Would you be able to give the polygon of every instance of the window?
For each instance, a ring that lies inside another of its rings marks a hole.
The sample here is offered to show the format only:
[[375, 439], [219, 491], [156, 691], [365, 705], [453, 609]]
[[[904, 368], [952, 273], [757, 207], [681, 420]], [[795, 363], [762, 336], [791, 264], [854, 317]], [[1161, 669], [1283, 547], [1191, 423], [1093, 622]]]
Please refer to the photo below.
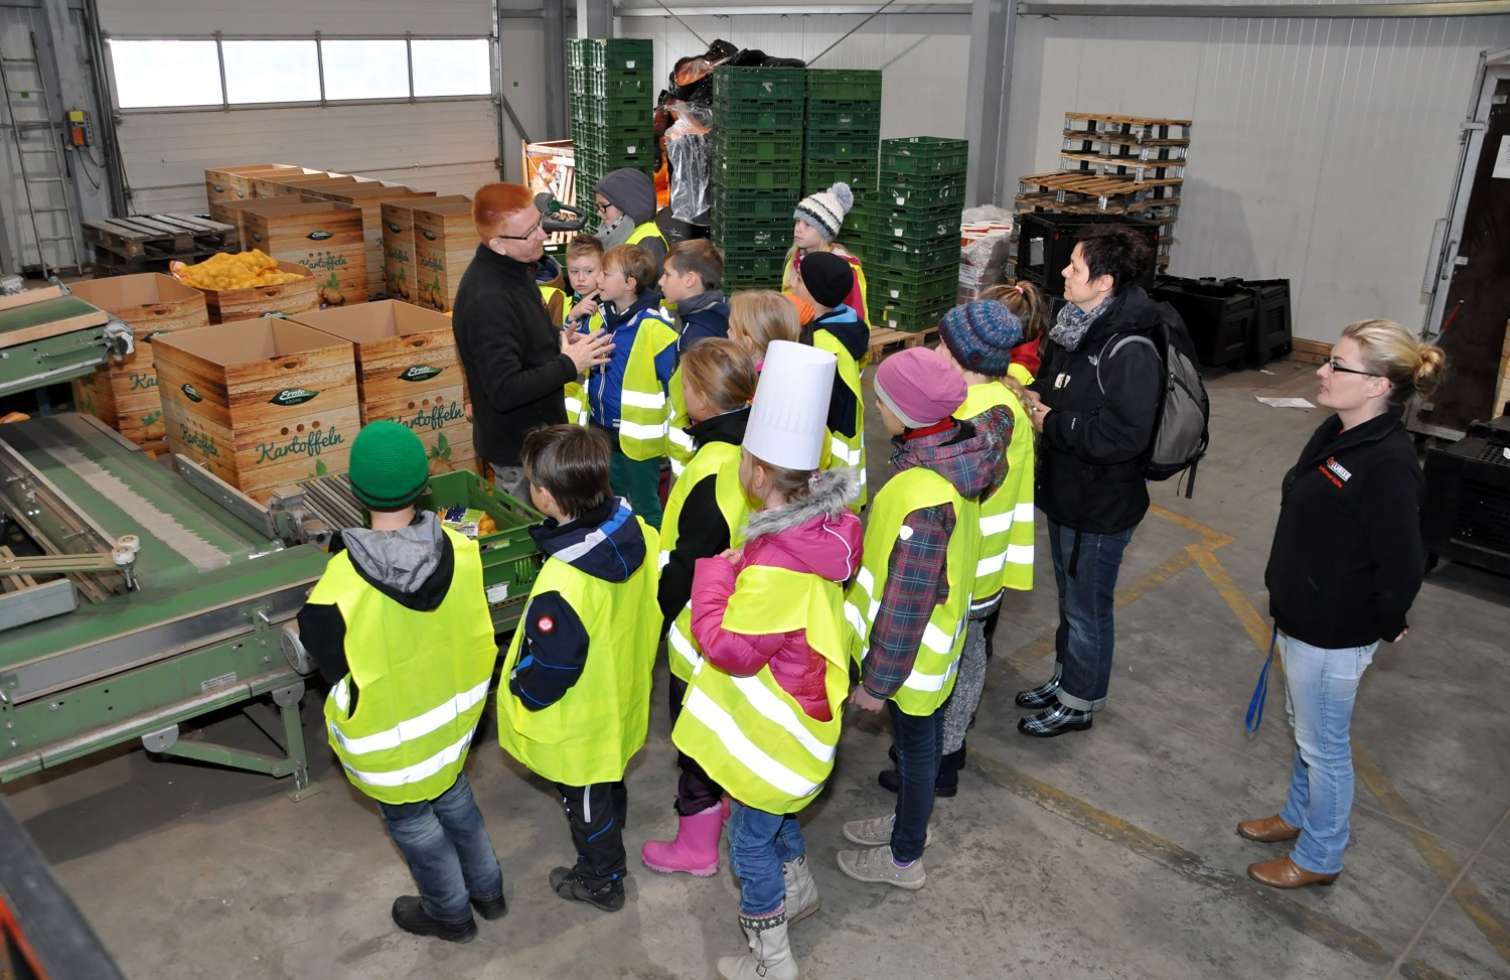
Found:
[[492, 91], [489, 41], [480, 38], [453, 40], [415, 40], [411, 42], [413, 65], [414, 95], [420, 97], [471, 95], [489, 95]]
[[490, 38], [345, 38], [300, 37], [279, 39], [250, 38], [113, 40], [109, 42], [117, 107], [128, 110], [195, 109], [305, 103], [395, 100], [415, 98], [473, 98], [490, 96], [494, 88]]
[[317, 48], [315, 41], [264, 40], [222, 41], [227, 95], [227, 101], [232, 104], [246, 104], [292, 102], [319, 102], [321, 95]]
[[218, 106], [222, 104], [220, 72], [216, 43], [211, 41], [137, 40], [110, 41], [110, 55], [114, 70], [118, 103], [121, 108], [151, 108], [173, 106]]
[[404, 40], [321, 40], [327, 101], [408, 98], [409, 93], [407, 49]]

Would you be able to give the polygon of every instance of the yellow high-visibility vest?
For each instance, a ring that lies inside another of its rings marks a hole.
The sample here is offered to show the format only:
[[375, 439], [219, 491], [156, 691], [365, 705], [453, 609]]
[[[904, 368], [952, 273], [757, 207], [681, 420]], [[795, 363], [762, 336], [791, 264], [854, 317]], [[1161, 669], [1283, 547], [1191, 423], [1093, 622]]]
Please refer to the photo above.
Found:
[[834, 353], [837, 360], [835, 384], [843, 384], [853, 393], [855, 401], [855, 434], [851, 437], [830, 429], [820, 463], [821, 469], [828, 470], [846, 466], [856, 468], [859, 476], [859, 494], [850, 506], [858, 514], [868, 501], [868, 485], [864, 436], [864, 399], [861, 383], [862, 364], [854, 358], [834, 334], [825, 329], [815, 329], [813, 339], [814, 348]]
[[996, 380], [969, 386], [965, 402], [954, 413], [957, 419], [972, 420], [999, 406], [1007, 407], [1013, 418], [1012, 434], [1007, 449], [1008, 470], [1002, 484], [980, 505], [981, 552], [978, 559], [972, 605], [986, 606], [1005, 588], [1028, 590], [1032, 588], [1034, 555], [1034, 527], [1033, 484], [1035, 457], [1032, 428], [1025, 410], [1013, 393]]

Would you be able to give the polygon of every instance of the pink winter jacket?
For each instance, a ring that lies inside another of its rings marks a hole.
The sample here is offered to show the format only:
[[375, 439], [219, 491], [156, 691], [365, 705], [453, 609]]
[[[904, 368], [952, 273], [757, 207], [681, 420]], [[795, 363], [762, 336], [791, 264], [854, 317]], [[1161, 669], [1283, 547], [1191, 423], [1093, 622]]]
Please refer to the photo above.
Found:
[[763, 565], [819, 575], [834, 582], [845, 583], [860, 567], [863, 534], [860, 521], [846, 506], [859, 487], [850, 470], [820, 472], [811, 495], [798, 503], [753, 515], [747, 529], [748, 538], [739, 561], [733, 563], [719, 556], [696, 561], [691, 596], [692, 631], [707, 661], [734, 676], [752, 676], [769, 663], [774, 680], [801, 705], [808, 716], [825, 722], [831, 718], [825, 686], [825, 660], [807, 644], [803, 630], [753, 635], [726, 631], [721, 624], [739, 572], [749, 565]]

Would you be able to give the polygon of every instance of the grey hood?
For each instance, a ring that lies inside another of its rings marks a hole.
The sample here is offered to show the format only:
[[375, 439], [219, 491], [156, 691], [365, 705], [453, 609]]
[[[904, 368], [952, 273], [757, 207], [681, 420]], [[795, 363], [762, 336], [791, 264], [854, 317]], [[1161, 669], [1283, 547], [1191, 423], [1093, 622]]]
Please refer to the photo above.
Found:
[[391, 531], [377, 531], [366, 528], [353, 528], [342, 531], [341, 543], [348, 552], [354, 567], [365, 581], [409, 608], [426, 610], [436, 608], [449, 589], [454, 565], [453, 549], [435, 513], [426, 510], [420, 512], [415, 521], [403, 529]]

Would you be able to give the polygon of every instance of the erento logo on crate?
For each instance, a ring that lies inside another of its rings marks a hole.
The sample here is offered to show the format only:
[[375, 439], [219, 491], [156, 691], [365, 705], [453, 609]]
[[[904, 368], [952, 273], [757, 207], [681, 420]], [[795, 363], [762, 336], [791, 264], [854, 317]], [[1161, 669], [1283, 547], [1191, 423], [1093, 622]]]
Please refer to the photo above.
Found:
[[282, 389], [268, 401], [271, 404], [284, 407], [300, 405], [315, 398], [320, 392], [301, 388]]
[[418, 382], [430, 379], [441, 373], [442, 369], [427, 365], [413, 365], [399, 374], [398, 379], [408, 382]]

